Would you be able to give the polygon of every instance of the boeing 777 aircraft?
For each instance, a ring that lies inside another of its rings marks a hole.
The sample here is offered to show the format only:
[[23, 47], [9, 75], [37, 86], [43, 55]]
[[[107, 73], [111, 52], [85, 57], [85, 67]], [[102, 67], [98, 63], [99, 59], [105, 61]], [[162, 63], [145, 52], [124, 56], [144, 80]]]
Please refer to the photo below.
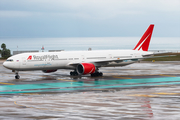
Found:
[[72, 51], [50, 52], [30, 53], [26, 53], [18, 54], [8, 58], [3, 64], [4, 67], [9, 69], [15, 72], [15, 78], [19, 80], [20, 77], [18, 73], [20, 71], [41, 70], [46, 73], [54, 72], [58, 70], [59, 69], [71, 69], [74, 70], [70, 72], [70, 75], [75, 76], [80, 75], [91, 74], [91, 76], [101, 76], [104, 74], [101, 72], [99, 72], [99, 68], [102, 67], [108, 67], [123, 66], [131, 64], [143, 59], [155, 57], [153, 53], [154, 52], [148, 52], [149, 45], [153, 30], [154, 26], [155, 25], [151, 24], [141, 38], [133, 50], [110, 50], [78, 51]]

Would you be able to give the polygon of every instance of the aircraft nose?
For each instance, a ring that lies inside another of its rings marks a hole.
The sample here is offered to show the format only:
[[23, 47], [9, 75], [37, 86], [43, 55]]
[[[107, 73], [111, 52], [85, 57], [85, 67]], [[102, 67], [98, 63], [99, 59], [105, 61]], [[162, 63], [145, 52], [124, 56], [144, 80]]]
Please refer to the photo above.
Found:
[[9, 66], [7, 62], [5, 61], [3, 64], [4, 67], [9, 69]]
[[3, 66], [6, 67], [6, 62], [5, 63], [4, 61]]

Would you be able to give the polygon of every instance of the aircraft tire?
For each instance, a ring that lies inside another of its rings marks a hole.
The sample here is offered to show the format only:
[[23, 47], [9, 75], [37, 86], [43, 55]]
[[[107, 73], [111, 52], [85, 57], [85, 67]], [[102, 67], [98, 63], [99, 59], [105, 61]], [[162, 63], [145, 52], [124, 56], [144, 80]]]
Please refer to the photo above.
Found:
[[94, 77], [103, 76], [103, 73], [102, 72], [99, 72], [91, 74], [91, 77]]
[[72, 72], [71, 70], [70, 75], [73, 76], [78, 76], [78, 73], [76, 72]]
[[21, 76], [17, 75], [16, 74], [15, 79], [19, 79], [20, 77]]
[[101, 72], [100, 71], [99, 76], [103, 76], [103, 73]]

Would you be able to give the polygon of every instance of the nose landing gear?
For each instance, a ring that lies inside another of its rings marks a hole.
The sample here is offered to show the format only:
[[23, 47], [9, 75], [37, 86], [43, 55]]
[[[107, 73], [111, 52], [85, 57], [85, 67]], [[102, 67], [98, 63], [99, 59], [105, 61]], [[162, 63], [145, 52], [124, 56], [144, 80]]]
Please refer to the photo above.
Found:
[[16, 72], [15, 70], [15, 79], [19, 79], [20, 77], [17, 70]]

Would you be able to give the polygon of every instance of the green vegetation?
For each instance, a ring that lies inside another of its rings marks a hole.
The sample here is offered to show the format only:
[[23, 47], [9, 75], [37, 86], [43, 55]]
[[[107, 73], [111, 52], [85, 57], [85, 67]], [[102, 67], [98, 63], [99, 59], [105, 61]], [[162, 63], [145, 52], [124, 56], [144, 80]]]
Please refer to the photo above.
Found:
[[175, 56], [166, 57], [154, 58], [149, 58], [142, 61], [153, 61], [151, 60], [160, 61], [180, 61], [180, 53], [168, 53], [164, 54], [159, 54], [154, 56], [159, 56], [172, 55], [177, 55]]
[[0, 53], [2, 58], [0, 59], [6, 59], [11, 56], [11, 54], [10, 50], [6, 48], [6, 44], [2, 43], [1, 48], [3, 49], [1, 50], [0, 48]]

